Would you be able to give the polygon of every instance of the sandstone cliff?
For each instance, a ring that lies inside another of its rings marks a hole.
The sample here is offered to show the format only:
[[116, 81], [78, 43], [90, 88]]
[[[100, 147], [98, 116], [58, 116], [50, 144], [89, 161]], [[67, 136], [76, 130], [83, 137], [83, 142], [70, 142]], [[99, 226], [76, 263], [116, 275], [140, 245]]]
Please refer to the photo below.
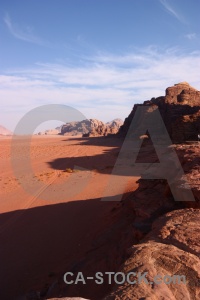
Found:
[[[158, 97], [144, 102], [143, 105], [153, 109], [149, 109], [149, 113], [152, 113], [155, 108], [158, 108], [162, 117], [168, 132], [173, 143], [178, 143], [183, 142], [189, 140], [197, 140], [197, 136], [200, 131], [200, 91], [199, 91], [192, 87], [186, 82], [181, 82], [183, 83], [176, 84], [172, 87], [167, 87], [165, 96]], [[133, 109], [129, 115], [125, 120], [119, 131], [119, 135], [125, 136], [127, 133], [138, 106], [141, 106], [141, 104], [136, 104]]]
[[113, 121], [106, 123], [96, 119], [88, 119], [78, 122], [73, 122], [67, 123], [61, 127], [61, 134], [66, 135], [70, 135], [74, 136], [78, 135], [89, 136], [105, 136], [109, 134], [116, 134], [123, 123], [123, 121], [119, 119], [114, 119]]

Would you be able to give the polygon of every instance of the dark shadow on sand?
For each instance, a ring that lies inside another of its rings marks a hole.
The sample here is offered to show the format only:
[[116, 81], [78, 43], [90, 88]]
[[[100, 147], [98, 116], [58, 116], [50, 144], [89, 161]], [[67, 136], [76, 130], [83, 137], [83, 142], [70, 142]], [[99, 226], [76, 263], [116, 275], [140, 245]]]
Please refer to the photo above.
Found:
[[0, 272], [0, 280], [1, 284], [0, 295], [0, 299], [8, 300], [13, 299], [25, 299], [21, 297], [32, 291], [40, 291], [44, 297], [57, 296], [61, 293], [65, 296], [81, 296], [90, 299], [100, 299], [110, 290], [111, 286], [106, 283], [103, 285], [98, 285], [93, 282], [88, 281], [86, 285], [78, 285], [66, 286], [63, 281], [62, 277], [63, 273], [70, 271], [76, 273], [81, 270], [85, 276], [93, 275], [97, 272], [116, 271], [127, 256], [126, 249], [136, 241], [134, 237], [129, 235], [127, 228], [134, 218], [132, 211], [125, 219], [121, 215], [121, 211], [122, 203], [110, 202], [103, 202], [98, 199], [91, 199], [93, 200], [76, 201], [65, 203], [45, 206], [5, 213], [0, 215], [0, 237], [1, 241], [0, 254], [1, 265]]

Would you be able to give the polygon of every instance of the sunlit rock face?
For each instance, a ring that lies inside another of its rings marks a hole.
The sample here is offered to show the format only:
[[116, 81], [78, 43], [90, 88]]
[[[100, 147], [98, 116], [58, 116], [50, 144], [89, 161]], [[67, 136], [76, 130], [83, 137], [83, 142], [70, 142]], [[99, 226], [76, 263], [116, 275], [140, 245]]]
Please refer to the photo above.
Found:
[[99, 120], [95, 119], [88, 119], [78, 122], [72, 122], [64, 124], [61, 129], [61, 134], [66, 135], [71, 135], [75, 136], [78, 135], [82, 135], [86, 137], [89, 136], [105, 136], [109, 134], [116, 134], [123, 123], [124, 122], [120, 119], [115, 119], [110, 122], [105, 123]]
[[[153, 108], [148, 110], [149, 113], [153, 113], [154, 109], [158, 108], [162, 117], [171, 139], [173, 143], [180, 143], [186, 141], [197, 140], [198, 133], [200, 133], [200, 91], [199, 91], [192, 87], [186, 82], [183, 82], [176, 84], [172, 87], [168, 87], [166, 90], [165, 96], [154, 98], [150, 100], [144, 101], [143, 105]], [[123, 136], [126, 136], [127, 133], [138, 106], [142, 104], [135, 104], [129, 116], [125, 120], [118, 133]]]

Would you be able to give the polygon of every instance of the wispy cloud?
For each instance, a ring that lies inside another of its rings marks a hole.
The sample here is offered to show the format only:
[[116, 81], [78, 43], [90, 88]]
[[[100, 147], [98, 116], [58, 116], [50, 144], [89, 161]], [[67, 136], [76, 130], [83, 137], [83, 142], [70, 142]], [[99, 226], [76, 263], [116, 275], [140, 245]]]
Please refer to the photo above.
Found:
[[11, 34], [16, 38], [27, 42], [34, 43], [40, 45], [47, 45], [47, 42], [36, 36], [30, 31], [32, 31], [30, 27], [28, 26], [24, 29], [20, 28], [18, 24], [14, 23], [11, 19], [8, 13], [6, 13], [4, 17], [4, 21]]
[[108, 121], [117, 117], [125, 118], [129, 113], [133, 105], [164, 94], [165, 88], [181, 81], [186, 81], [196, 88], [200, 89], [199, 73], [200, 65], [200, 52], [185, 54], [181, 53], [178, 49], [158, 49], [155, 47], [149, 47], [145, 49], [138, 49], [130, 53], [120, 55], [106, 54], [102, 53], [92, 57], [88, 57], [83, 61], [82, 65], [39, 63], [35, 65], [30, 69], [19, 69], [0, 74], [0, 97], [5, 104], [2, 106], [0, 119], [3, 124], [12, 129], [8, 121], [10, 112], [16, 111], [15, 117], [12, 117], [13, 127], [18, 118], [31, 109], [44, 104], [65, 104], [74, 107], [78, 109], [89, 118], [96, 118], [104, 121]]
[[185, 21], [182, 15], [175, 10], [169, 3], [167, 0], [159, 0], [160, 2], [169, 14], [176, 18], [176, 19], [182, 23], [185, 23]]
[[193, 40], [197, 38], [197, 37], [196, 33], [188, 33], [190, 34], [186, 34], [185, 37], [190, 40]]

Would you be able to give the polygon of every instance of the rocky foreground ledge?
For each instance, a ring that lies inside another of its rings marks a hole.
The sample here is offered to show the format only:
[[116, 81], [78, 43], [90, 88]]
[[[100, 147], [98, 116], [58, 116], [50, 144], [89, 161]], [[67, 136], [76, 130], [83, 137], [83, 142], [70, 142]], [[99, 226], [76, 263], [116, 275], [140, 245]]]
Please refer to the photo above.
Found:
[[[175, 202], [169, 190], [167, 183], [161, 180], [149, 180], [141, 179], [138, 190], [129, 198], [129, 207], [136, 215], [133, 225], [140, 237], [139, 243], [134, 245], [128, 249], [130, 256], [118, 270], [126, 274], [130, 272], [141, 273], [148, 272], [147, 278], [149, 282], [153, 282], [154, 275], [160, 274], [164, 277], [166, 274], [171, 276], [176, 275], [184, 275], [186, 279], [186, 284], [171, 283], [151, 284], [144, 283], [131, 285], [126, 283], [121, 285], [116, 285], [113, 290], [104, 300], [131, 299], [164, 299], [162, 300], [200, 299], [200, 229], [199, 231], [200, 218], [200, 144], [186, 144], [176, 145], [175, 148], [185, 173], [185, 183], [189, 184], [195, 198], [195, 202]], [[150, 149], [149, 153], [152, 158], [151, 150]], [[152, 227], [148, 232], [148, 226]], [[167, 210], [171, 212], [163, 213]], [[147, 145], [144, 149], [148, 149]], [[184, 190], [184, 183], [182, 185]]]

